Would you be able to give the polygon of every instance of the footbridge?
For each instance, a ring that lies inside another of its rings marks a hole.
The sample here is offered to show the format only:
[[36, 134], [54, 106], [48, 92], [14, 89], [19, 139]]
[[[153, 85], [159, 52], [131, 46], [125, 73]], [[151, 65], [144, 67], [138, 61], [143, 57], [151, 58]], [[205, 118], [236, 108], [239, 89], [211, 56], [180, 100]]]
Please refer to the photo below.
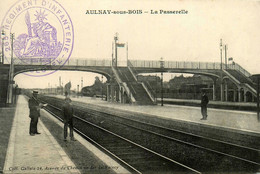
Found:
[[126, 66], [119, 66], [120, 62], [119, 61], [116, 67], [111, 59], [83, 59], [71, 58], [68, 60], [58, 60], [61, 62], [66, 62], [62, 64], [54, 64], [40, 58], [27, 58], [26, 61], [13, 61], [13, 65], [7, 64], [0, 64], [0, 79], [1, 83], [0, 90], [0, 103], [12, 102], [11, 98], [14, 87], [13, 77], [18, 74], [29, 72], [31, 76], [35, 72], [34, 76], [41, 76], [41, 72], [50, 71], [48, 70], [57, 71], [61, 70], [94, 72], [104, 75], [107, 79], [107, 101], [115, 101], [123, 103], [150, 104], [155, 104], [155, 96], [152, 92], [152, 87], [147, 82], [139, 82], [137, 79], [137, 75], [141, 74], [158, 73], [164, 72], [171, 73], [182, 73], [199, 74], [212, 78], [212, 83], [209, 87], [212, 91], [212, 99], [215, 100], [228, 101], [231, 97], [233, 101], [254, 101], [256, 96], [256, 86], [250, 78], [251, 74], [239, 65], [237, 64], [230, 64], [226, 66], [224, 64], [207, 62], [196, 62], [174, 61], [166, 61], [162, 62], [158, 61], [140, 60], [128, 60]]

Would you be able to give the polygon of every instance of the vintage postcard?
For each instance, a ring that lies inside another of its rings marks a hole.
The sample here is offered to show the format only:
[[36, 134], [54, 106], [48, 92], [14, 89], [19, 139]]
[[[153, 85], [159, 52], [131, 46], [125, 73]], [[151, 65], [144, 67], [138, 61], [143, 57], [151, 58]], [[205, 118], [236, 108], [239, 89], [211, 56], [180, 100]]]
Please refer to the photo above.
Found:
[[103, 0], [0, 0], [1, 53], [0, 58], [0, 129], [2, 133], [0, 147], [0, 173], [148, 173], [209, 173], [260, 173], [260, 147], [259, 85], [260, 77], [259, 67], [260, 43], [260, 1], [230, 0], [223, 1], [205, 0], [194, 1], [190, 0]]

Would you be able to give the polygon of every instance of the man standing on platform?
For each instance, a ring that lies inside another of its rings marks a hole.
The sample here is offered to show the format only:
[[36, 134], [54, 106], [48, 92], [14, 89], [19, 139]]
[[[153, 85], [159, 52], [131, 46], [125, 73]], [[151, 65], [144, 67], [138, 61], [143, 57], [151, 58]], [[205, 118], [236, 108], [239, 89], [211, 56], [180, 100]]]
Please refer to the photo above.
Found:
[[69, 125], [70, 131], [70, 137], [72, 141], [77, 141], [74, 139], [73, 130], [73, 115], [74, 111], [72, 106], [71, 104], [71, 100], [66, 94], [65, 102], [62, 108], [62, 112], [64, 119], [64, 141], [67, 141], [67, 130]]
[[34, 136], [36, 134], [40, 134], [37, 129], [38, 118], [40, 117], [40, 104], [37, 100], [38, 91], [33, 91], [32, 97], [29, 100], [29, 105], [30, 113], [29, 117], [31, 118], [29, 134], [32, 136]]
[[207, 120], [207, 115], [208, 117], [207, 112], [207, 105], [209, 101], [208, 98], [208, 96], [207, 96], [205, 91], [203, 89], [202, 93], [201, 102], [201, 111], [203, 118], [200, 120]]

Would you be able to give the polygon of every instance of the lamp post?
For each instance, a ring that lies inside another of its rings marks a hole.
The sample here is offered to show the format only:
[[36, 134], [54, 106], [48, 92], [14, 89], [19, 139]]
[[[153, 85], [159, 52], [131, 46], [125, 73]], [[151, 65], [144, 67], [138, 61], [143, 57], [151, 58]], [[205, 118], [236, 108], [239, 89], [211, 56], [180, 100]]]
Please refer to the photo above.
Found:
[[77, 99], [79, 96], [79, 85], [77, 85]]
[[11, 100], [12, 105], [13, 103], [13, 88], [14, 80], [13, 82], [14, 74], [14, 65], [13, 50], [13, 42], [15, 38], [15, 34], [14, 33], [10, 33], [11, 43], [11, 59], [10, 68], [11, 66], [10, 71], [10, 75], [11, 89], [10, 88], [11, 92], [11, 98], [12, 96]]
[[259, 107], [260, 103], [259, 95], [260, 91], [260, 74], [256, 74], [252, 76], [253, 80], [257, 83], [257, 97], [256, 95], [257, 103], [257, 117], [259, 123], [260, 121], [260, 105]]
[[82, 91], [83, 87], [83, 77], [81, 77], [81, 97], [83, 97]]
[[225, 52], [225, 68], [227, 71], [227, 51], [228, 47], [226, 43], [224, 46]]
[[222, 43], [222, 39], [220, 39], [220, 57], [221, 61], [219, 62], [221, 62], [220, 67], [221, 71], [223, 69], [222, 64], [222, 51], [223, 47]]
[[160, 61], [161, 75], [161, 106], [163, 106], [163, 76], [164, 62], [162, 56]]
[[103, 101], [103, 74], [101, 77], [101, 83], [102, 81], [101, 88], [101, 97]]
[[3, 29], [1, 33], [2, 37], [2, 64], [4, 64], [4, 39], [5, 33]]
[[157, 72], [156, 75], [156, 84], [155, 93], [156, 105], [157, 103], [157, 95], [158, 87], [157, 76]]

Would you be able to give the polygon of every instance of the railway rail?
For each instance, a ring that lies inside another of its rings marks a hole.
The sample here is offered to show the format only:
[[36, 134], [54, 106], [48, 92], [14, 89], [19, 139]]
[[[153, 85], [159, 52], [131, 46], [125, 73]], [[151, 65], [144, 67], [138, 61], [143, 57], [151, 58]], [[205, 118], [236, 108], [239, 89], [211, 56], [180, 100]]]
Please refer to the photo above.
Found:
[[[238, 145], [196, 135], [147, 123], [94, 110], [86, 109], [83, 103], [75, 107], [75, 127], [80, 134], [90, 140], [98, 146], [118, 160], [133, 172], [138, 173], [168, 173], [172, 172], [185, 173], [202, 173], [219, 172], [223, 173], [238, 172], [254, 173], [259, 172], [260, 164], [259, 153], [259, 149]], [[44, 101], [49, 103], [48, 111], [55, 115], [61, 119], [60, 115], [61, 99], [49, 98], [44, 97]]]

